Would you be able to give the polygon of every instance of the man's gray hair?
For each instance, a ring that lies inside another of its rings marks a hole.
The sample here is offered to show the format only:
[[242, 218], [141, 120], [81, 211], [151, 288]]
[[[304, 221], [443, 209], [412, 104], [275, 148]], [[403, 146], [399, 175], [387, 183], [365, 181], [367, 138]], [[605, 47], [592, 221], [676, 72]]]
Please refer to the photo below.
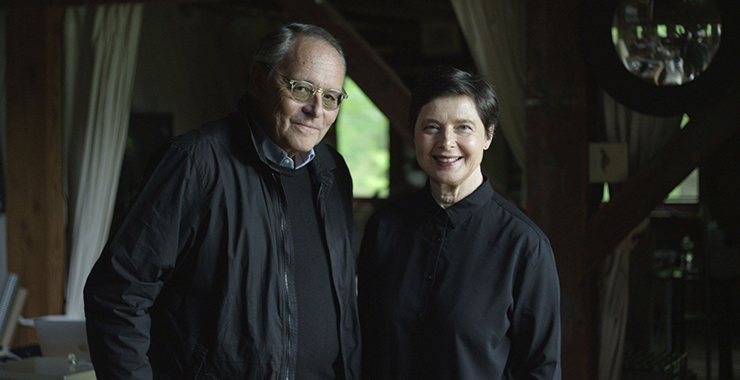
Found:
[[315, 25], [296, 23], [291, 23], [270, 32], [261, 39], [257, 52], [253, 56], [252, 65], [259, 64], [265, 64], [274, 68], [280, 65], [284, 60], [290, 47], [297, 37], [315, 37], [323, 40], [330, 44], [339, 54], [345, 72], [346, 74], [346, 62], [343, 50], [337, 39], [324, 29]]

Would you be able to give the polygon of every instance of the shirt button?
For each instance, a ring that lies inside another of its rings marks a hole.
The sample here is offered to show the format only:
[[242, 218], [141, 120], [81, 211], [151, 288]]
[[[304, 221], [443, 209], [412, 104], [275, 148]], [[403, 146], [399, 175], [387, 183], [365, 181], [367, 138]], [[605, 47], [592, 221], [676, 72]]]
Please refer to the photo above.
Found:
[[422, 318], [423, 314], [424, 313], [420, 312], [416, 314], [417, 318]]
[[441, 242], [441, 238], [439, 237], [438, 237], [434, 240], [438, 243]]
[[428, 281], [432, 280], [432, 275], [427, 275], [426, 277], [425, 275], [425, 280], [429, 280]]

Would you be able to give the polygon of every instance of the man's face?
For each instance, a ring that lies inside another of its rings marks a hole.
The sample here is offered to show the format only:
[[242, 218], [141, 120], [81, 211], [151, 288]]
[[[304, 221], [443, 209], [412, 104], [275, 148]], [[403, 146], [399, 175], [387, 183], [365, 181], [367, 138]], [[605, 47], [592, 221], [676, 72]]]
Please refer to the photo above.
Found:
[[[291, 98], [288, 81], [275, 72], [271, 77], [260, 85], [254, 95], [259, 103], [263, 126], [268, 136], [292, 158], [298, 153], [309, 151], [321, 141], [337, 117], [338, 109], [328, 111], [322, 107], [320, 92], [304, 104]], [[295, 40], [282, 64], [274, 69], [289, 79], [305, 81], [323, 89], [342, 89], [344, 77], [344, 68], [338, 52], [329, 44], [321, 39], [309, 37], [300, 37]]]

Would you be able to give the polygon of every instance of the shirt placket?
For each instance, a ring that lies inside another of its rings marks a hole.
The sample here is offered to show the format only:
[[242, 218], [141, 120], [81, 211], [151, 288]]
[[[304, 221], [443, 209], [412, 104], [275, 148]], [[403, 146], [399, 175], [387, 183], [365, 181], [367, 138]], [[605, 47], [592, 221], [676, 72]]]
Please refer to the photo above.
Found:
[[447, 214], [443, 211], [436, 215], [432, 222], [432, 227], [430, 233], [430, 248], [428, 252], [424, 253], [426, 257], [425, 264], [423, 268], [420, 298], [421, 302], [416, 314], [417, 324], [420, 330], [423, 328], [424, 321], [429, 305], [433, 298], [433, 291], [435, 283], [439, 282], [440, 261], [448, 228], [449, 220]]
[[447, 232], [447, 227], [449, 223], [449, 219], [445, 211], [440, 211], [431, 221], [429, 229], [426, 234], [427, 239], [427, 247], [426, 252], [421, 252], [424, 257], [421, 278], [421, 285], [419, 295], [419, 305], [415, 315], [416, 323], [416, 343], [413, 350], [414, 360], [417, 364], [415, 368], [420, 369], [422, 350], [421, 341], [423, 340], [425, 320], [429, 309], [429, 304], [433, 301], [435, 285], [441, 280], [439, 275], [440, 271], [440, 262]]

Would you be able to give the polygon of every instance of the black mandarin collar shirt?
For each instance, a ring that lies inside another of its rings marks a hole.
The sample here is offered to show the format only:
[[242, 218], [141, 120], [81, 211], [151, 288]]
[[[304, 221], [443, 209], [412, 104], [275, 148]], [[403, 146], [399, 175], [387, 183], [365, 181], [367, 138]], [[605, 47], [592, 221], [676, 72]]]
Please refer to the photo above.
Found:
[[428, 186], [381, 209], [367, 223], [359, 258], [359, 300], [363, 347], [363, 379], [560, 379], [560, 330], [558, 277], [549, 241], [542, 231], [519, 210], [493, 191], [487, 180], [467, 197], [444, 210], [435, 201]]

